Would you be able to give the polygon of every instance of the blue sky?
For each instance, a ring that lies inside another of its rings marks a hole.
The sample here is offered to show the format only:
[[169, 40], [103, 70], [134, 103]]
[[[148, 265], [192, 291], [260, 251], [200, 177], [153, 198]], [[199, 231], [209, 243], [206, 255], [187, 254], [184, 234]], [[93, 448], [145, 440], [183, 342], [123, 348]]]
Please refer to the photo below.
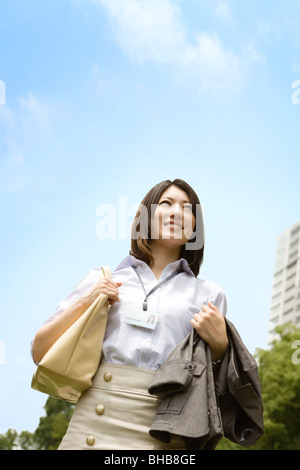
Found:
[[47, 396], [29, 389], [34, 368], [29, 351], [30, 340], [44, 320], [53, 313], [57, 305], [92, 268], [101, 264], [115, 268], [130, 250], [130, 239], [119, 236], [118, 218], [116, 239], [98, 239], [97, 227], [101, 218], [97, 209], [104, 204], [112, 204], [119, 218], [120, 201], [126, 201], [128, 209], [125, 216], [129, 228], [132, 218], [129, 208], [138, 203], [153, 185], [165, 179], [184, 178], [197, 192], [203, 205], [206, 243], [204, 263], [200, 275], [219, 284], [228, 296], [228, 317], [236, 326], [249, 350], [266, 347], [273, 269], [277, 236], [300, 219], [299, 182], [300, 110], [292, 86], [300, 77], [300, 3], [296, 0], [209, 0], [0, 0], [0, 83], [5, 84], [5, 104], [0, 104], [0, 254], [1, 258], [0, 371], [0, 434], [9, 428], [32, 431], [37, 427]]

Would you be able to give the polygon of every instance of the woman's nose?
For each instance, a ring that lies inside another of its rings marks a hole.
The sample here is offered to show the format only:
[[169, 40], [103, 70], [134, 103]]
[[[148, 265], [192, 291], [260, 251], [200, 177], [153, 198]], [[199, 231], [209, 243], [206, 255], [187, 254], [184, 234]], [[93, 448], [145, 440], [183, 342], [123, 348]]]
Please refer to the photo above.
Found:
[[178, 203], [174, 203], [170, 208], [169, 216], [175, 216], [173, 217], [178, 218], [182, 219], [183, 217], [183, 210], [180, 204]]

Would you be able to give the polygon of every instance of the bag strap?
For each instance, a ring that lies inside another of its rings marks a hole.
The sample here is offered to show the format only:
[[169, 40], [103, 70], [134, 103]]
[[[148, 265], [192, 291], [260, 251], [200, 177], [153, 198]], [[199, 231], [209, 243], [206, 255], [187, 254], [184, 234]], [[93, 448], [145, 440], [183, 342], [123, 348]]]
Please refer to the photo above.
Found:
[[111, 279], [111, 272], [109, 267], [107, 266], [101, 266], [101, 270], [102, 270], [103, 277], [105, 277], [109, 279]]

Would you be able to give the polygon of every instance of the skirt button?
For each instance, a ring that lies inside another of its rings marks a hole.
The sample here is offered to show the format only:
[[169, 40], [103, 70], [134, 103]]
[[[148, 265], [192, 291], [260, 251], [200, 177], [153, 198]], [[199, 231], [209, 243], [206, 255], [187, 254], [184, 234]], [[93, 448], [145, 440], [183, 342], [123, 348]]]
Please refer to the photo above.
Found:
[[91, 435], [86, 438], [86, 442], [88, 446], [93, 446], [95, 443], [95, 437]]
[[98, 404], [95, 409], [97, 414], [100, 415], [102, 415], [104, 412], [105, 408], [103, 404]]
[[106, 372], [103, 377], [105, 378], [103, 379], [107, 382], [110, 382], [112, 379], [112, 374], [108, 372]]

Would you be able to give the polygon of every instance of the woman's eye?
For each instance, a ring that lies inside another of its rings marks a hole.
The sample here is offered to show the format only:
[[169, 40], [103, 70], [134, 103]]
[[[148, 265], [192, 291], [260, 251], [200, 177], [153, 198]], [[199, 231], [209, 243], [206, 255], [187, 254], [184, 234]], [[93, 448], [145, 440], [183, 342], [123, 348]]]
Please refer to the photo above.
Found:
[[192, 205], [190, 204], [186, 204], [185, 206], [184, 204], [184, 209], [186, 209], [192, 211]]
[[171, 204], [170, 201], [165, 200], [163, 201], [162, 201], [158, 204], [160, 205], [165, 204], [170, 205]]

